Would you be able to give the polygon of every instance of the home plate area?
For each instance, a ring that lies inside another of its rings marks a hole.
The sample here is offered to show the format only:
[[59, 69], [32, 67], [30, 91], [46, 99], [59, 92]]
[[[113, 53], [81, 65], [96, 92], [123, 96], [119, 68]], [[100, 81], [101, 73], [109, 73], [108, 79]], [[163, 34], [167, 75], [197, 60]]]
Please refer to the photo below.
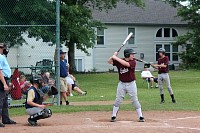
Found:
[[23, 133], [27, 132], [34, 133], [34, 132], [41, 133], [48, 132], [57, 133], [61, 132], [74, 133], [112, 133], [110, 132], [119, 133], [126, 133], [130, 132], [143, 133], [200, 133], [200, 114], [197, 112], [169, 111], [171, 112], [165, 111], [150, 111], [144, 112], [146, 122], [137, 122], [136, 112], [132, 111], [121, 111], [118, 113], [117, 122], [110, 122], [110, 118], [111, 112], [82, 112], [66, 114], [54, 114], [51, 118], [38, 121], [39, 126], [35, 127], [29, 127], [26, 121], [27, 120], [27, 116], [14, 117], [13, 119], [19, 123], [16, 125], [9, 125], [4, 128], [0, 128], [0, 132], [13, 133], [13, 132], [18, 133], [18, 132]]

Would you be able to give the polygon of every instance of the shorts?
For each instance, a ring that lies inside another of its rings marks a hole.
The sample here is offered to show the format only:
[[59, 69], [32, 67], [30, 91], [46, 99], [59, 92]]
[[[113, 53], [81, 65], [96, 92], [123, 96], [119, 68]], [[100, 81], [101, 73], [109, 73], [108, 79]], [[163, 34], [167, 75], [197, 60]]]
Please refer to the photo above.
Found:
[[66, 78], [64, 78], [60, 77], [60, 92], [67, 92], [67, 85]]
[[[158, 78], [156, 78], [152, 77], [154, 82], [157, 83], [158, 83]], [[150, 78], [148, 78], [148, 82], [150, 82]]]
[[72, 84], [72, 89], [73, 91], [75, 87], [79, 87], [78, 86], [77, 84]]

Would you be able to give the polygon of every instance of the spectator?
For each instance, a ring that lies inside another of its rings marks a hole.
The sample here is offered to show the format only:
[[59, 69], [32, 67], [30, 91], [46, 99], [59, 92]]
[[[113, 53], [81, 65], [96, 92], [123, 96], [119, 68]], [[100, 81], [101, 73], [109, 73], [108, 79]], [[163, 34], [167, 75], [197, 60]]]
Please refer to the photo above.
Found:
[[148, 68], [144, 68], [144, 69], [141, 74], [141, 77], [146, 80], [147, 80], [148, 83], [149, 81], [152, 89], [154, 86], [154, 81], [156, 85], [155, 86], [157, 89], [158, 87], [158, 78], [155, 78], [151, 73]]
[[68, 70], [67, 59], [66, 61], [65, 56], [66, 52], [63, 52], [61, 49], [60, 51], [60, 103], [62, 106], [62, 101], [63, 97], [66, 103], [66, 105], [69, 105], [69, 102], [66, 94], [67, 92], [67, 85], [66, 78], [68, 75]]
[[42, 72], [41, 75], [42, 87], [40, 89], [44, 94], [48, 93], [50, 89], [49, 82], [49, 78], [47, 77], [45, 72]]
[[31, 85], [27, 80], [26, 82], [26, 78], [25, 75], [21, 75], [19, 79], [19, 84], [22, 91], [22, 94], [27, 94], [27, 90]]
[[[74, 76], [70, 74], [69, 74], [67, 78], [66, 77], [68, 88], [69, 90], [73, 90], [77, 92], [79, 94], [84, 96], [87, 95], [87, 91], [83, 91], [78, 87], [77, 82]], [[72, 92], [70, 95], [71, 96], [73, 96]]]

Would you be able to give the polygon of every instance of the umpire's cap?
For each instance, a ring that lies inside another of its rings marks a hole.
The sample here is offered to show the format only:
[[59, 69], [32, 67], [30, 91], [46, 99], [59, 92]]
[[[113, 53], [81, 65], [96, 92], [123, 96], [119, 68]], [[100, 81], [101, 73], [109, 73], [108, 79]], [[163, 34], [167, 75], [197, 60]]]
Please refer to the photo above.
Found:
[[136, 54], [136, 52], [132, 49], [125, 49], [124, 52], [124, 57], [127, 58], [131, 55], [129, 54]]

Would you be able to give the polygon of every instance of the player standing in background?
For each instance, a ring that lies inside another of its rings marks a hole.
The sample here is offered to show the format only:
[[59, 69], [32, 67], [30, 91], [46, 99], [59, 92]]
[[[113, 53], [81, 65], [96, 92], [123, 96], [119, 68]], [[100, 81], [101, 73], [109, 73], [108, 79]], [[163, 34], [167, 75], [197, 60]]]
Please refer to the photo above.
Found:
[[157, 69], [158, 69], [158, 83], [160, 91], [161, 100], [161, 104], [163, 104], [165, 102], [164, 97], [163, 82], [164, 81], [165, 81], [170, 95], [172, 99], [172, 102], [175, 103], [176, 103], [176, 101], [174, 97], [174, 95], [170, 82], [169, 74], [167, 73], [169, 73], [169, 69], [168, 67], [169, 63], [169, 59], [168, 56], [165, 56], [165, 49], [163, 48], [161, 48], [158, 50], [160, 58], [158, 60], [158, 64], [151, 64], [152, 66], [153, 67]]
[[132, 102], [132, 103], [136, 110], [139, 118], [139, 122], [143, 122], [145, 121], [142, 113], [141, 106], [138, 100], [137, 93], [137, 88], [136, 84], [135, 71], [136, 63], [134, 59], [134, 54], [136, 54], [137, 53], [132, 50], [134, 49], [125, 49], [124, 52], [124, 57], [126, 57], [122, 59], [118, 57], [117, 58], [118, 52], [115, 52], [113, 56], [109, 58], [108, 63], [113, 65], [117, 67], [119, 76], [119, 81], [117, 89], [116, 99], [113, 107], [113, 111], [111, 119], [111, 122], [115, 122], [116, 120], [117, 113], [122, 102], [127, 92], [130, 97]]

